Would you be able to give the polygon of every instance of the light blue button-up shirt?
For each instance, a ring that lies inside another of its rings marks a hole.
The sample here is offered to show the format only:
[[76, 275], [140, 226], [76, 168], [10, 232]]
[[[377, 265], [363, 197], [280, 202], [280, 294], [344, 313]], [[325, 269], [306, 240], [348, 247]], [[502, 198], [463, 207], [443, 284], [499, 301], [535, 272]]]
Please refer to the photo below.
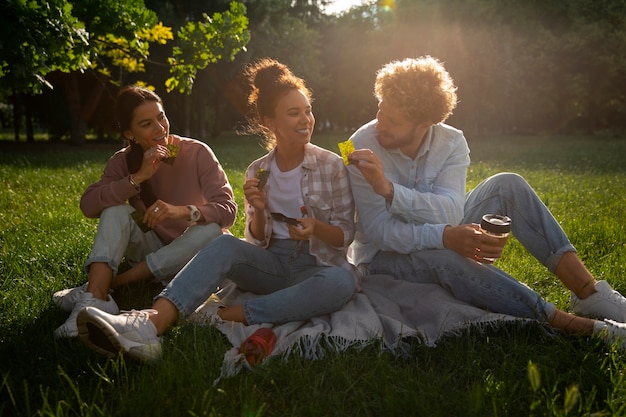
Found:
[[468, 145], [462, 131], [442, 123], [433, 126], [427, 131], [425, 139], [415, 159], [409, 158], [398, 149], [385, 149], [377, 142], [378, 134], [375, 127], [377, 122], [373, 120], [356, 131], [351, 137], [356, 149], [369, 148], [382, 160], [385, 176], [394, 184], [394, 199], [389, 205], [383, 197], [375, 193], [356, 166], [349, 166], [350, 179], [357, 210], [357, 229], [354, 241], [349, 250], [349, 257], [353, 264], [369, 263], [379, 250], [392, 251], [405, 254], [424, 249], [443, 249], [442, 235], [446, 225], [458, 225], [463, 218], [466, 187], [466, 173], [470, 162]]

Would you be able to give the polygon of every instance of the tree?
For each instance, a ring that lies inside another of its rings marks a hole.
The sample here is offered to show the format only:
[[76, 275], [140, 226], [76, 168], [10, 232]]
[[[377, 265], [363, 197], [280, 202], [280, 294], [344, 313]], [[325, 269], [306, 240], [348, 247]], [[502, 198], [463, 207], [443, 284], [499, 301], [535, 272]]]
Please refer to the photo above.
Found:
[[[12, 88], [15, 94], [37, 94], [42, 92], [42, 88], [57, 85], [65, 92], [66, 98], [74, 114], [71, 141], [78, 144], [84, 141], [85, 123], [93, 117], [102, 99], [106, 97], [111, 101], [111, 88], [122, 83], [129, 73], [144, 71], [149, 56], [151, 44], [162, 43], [172, 39], [172, 30], [157, 21], [156, 13], [146, 8], [142, 0], [54, 0], [43, 3], [24, 0], [9, 0], [2, 3], [0, 23], [2, 37], [12, 41], [0, 45], [0, 89]], [[245, 7], [237, 3], [232, 3], [230, 11], [219, 17], [217, 29], [213, 30], [213, 20], [207, 17], [194, 27], [205, 34], [212, 33], [212, 38], [191, 40], [187, 51], [204, 50], [198, 55], [202, 57], [208, 52], [205, 48], [217, 48], [211, 52], [214, 59], [231, 58], [247, 43]], [[190, 86], [189, 77], [194, 75], [201, 62], [193, 61], [173, 70], [170, 85]], [[88, 89], [80, 88], [88, 84]], [[187, 39], [181, 39], [183, 45]]]
[[173, 50], [173, 55], [169, 60], [171, 77], [167, 79], [166, 84], [168, 91], [177, 90], [182, 93], [190, 93], [192, 89], [194, 80], [197, 72], [204, 69], [210, 64], [214, 64], [223, 59], [234, 60], [235, 55], [246, 46], [250, 39], [250, 34], [247, 30], [248, 20], [245, 15], [246, 9], [243, 4], [232, 2], [229, 11], [222, 13], [216, 13], [210, 18], [206, 13], [202, 13], [202, 19], [196, 22], [191, 21], [186, 23], [177, 33], [177, 45]]

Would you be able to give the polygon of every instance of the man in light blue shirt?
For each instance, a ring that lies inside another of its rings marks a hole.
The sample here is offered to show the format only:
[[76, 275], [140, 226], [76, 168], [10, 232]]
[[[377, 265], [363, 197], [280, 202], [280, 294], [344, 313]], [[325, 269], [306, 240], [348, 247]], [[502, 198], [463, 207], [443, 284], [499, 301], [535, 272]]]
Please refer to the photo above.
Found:
[[605, 281], [596, 281], [578, 257], [574, 248], [558, 223], [527, 182], [517, 174], [503, 173], [490, 177], [466, 194], [466, 172], [470, 162], [468, 145], [462, 132], [443, 123], [457, 106], [456, 86], [442, 64], [434, 58], [427, 56], [391, 62], [378, 71], [374, 91], [379, 103], [376, 118], [356, 131], [351, 138], [356, 150], [349, 155], [351, 186], [357, 208], [357, 232], [349, 253], [351, 260], [366, 274], [391, 274], [398, 278], [421, 283], [438, 283], [463, 301], [495, 312], [545, 320], [555, 327], [569, 314], [560, 312], [534, 292], [491, 264], [500, 256], [506, 241], [481, 233], [478, 224], [483, 214], [504, 214], [512, 219], [512, 232], [527, 250], [560, 279], [571, 292], [572, 309], [580, 315], [626, 321], [626, 299]]

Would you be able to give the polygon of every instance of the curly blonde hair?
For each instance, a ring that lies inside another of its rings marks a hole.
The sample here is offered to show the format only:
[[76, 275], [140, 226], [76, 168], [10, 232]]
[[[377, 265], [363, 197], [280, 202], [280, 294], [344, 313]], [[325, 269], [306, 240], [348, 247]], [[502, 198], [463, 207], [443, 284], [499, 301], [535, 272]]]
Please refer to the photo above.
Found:
[[416, 59], [410, 58], [399, 61], [393, 61], [383, 66], [376, 75], [374, 94], [379, 101], [384, 101], [399, 109], [403, 109], [404, 115], [407, 119], [419, 124], [424, 123], [436, 124], [445, 121], [452, 113], [457, 103], [456, 87], [453, 80], [440, 61], [428, 55]]
[[304, 80], [294, 75], [286, 65], [270, 58], [263, 58], [246, 67], [243, 74], [248, 83], [248, 95], [247, 99], [249, 112], [247, 117], [248, 125], [246, 131], [251, 134], [260, 134], [265, 139], [265, 147], [269, 150], [275, 146], [275, 138], [273, 134], [264, 124], [266, 118], [274, 117], [277, 103], [280, 98], [292, 90], [299, 90], [312, 102], [312, 93], [307, 87]]

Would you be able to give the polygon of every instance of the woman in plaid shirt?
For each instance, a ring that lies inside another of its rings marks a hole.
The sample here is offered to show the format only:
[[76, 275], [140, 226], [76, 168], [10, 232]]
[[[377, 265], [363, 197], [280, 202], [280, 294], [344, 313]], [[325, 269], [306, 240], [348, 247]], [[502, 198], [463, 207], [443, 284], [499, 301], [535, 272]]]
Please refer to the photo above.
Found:
[[247, 68], [245, 74], [250, 83], [248, 102], [250, 106], [249, 133], [259, 133], [265, 138], [269, 153], [251, 164], [247, 170], [244, 187], [246, 214], [245, 241], [229, 235], [221, 235], [197, 254], [157, 297], [151, 309], [112, 315], [94, 308], [87, 308], [80, 313], [78, 320], [81, 337], [87, 345], [104, 354], [115, 356], [121, 351], [133, 358], [147, 360], [158, 358], [161, 353], [160, 336], [182, 316], [190, 316], [227, 278], [241, 289], [261, 295], [242, 304], [220, 308], [217, 313], [221, 319], [249, 324], [274, 323], [303, 320], [337, 311], [347, 302], [358, 287], [358, 273], [347, 260], [346, 252], [354, 236], [354, 204], [346, 168], [340, 156], [310, 143], [315, 121], [311, 106], [311, 93], [302, 79], [298, 78], [283, 64], [266, 58]]

